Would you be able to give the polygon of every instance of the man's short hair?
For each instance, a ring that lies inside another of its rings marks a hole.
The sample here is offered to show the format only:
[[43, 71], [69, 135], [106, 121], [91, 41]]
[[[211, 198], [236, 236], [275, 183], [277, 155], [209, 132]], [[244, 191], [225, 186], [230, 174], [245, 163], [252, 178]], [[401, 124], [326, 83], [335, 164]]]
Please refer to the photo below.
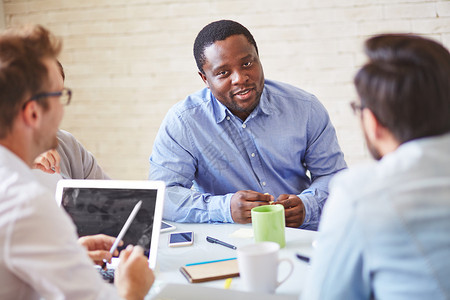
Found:
[[[29, 26], [18, 29], [10, 29], [0, 34], [0, 138], [4, 138], [9, 133], [13, 126], [13, 122], [26, 101], [26, 98], [42, 92], [47, 88], [48, 82], [48, 71], [43, 62], [44, 58], [56, 58], [61, 49], [61, 44], [60, 40], [55, 38], [48, 30], [41, 26]], [[45, 108], [47, 104], [46, 99], [39, 103]]]
[[450, 55], [448, 50], [439, 43], [426, 38], [407, 34], [386, 34], [373, 37], [365, 42], [365, 52], [368, 56], [369, 60], [357, 74], [354, 80], [357, 92], [361, 100], [361, 105], [371, 110], [379, 122], [390, 131], [400, 143], [423, 137], [439, 135], [450, 131]]
[[217, 41], [221, 41], [233, 35], [244, 35], [250, 43], [254, 46], [257, 53], [258, 53], [257, 45], [252, 35], [247, 28], [242, 25], [241, 24], [231, 20], [220, 20], [211, 23], [205, 26], [198, 34], [195, 40], [194, 45], [193, 51], [196, 62], [198, 69], [201, 73], [204, 73], [203, 67], [206, 61], [204, 53], [205, 48], [213, 44]]

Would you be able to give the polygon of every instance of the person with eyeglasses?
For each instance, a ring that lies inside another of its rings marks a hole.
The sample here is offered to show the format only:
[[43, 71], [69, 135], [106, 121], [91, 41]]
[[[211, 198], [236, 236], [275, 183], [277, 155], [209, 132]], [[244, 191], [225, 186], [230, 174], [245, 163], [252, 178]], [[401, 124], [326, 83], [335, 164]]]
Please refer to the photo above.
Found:
[[61, 50], [61, 42], [42, 26], [34, 26], [20, 29], [10, 29], [0, 34], [0, 247], [0, 299], [144, 299], [154, 280], [154, 275], [140, 246], [129, 246], [120, 252], [120, 261], [115, 274], [114, 287], [103, 280], [90, 259], [84, 246], [90, 251], [110, 249], [93, 235], [87, 240], [78, 240], [76, 229], [69, 216], [55, 204], [54, 194], [38, 182], [31, 169], [35, 159], [40, 153], [57, 147], [58, 142], [57, 135], [58, 127], [63, 117], [64, 107], [70, 100], [69, 90], [62, 87], [56, 58]]
[[309, 300], [358, 299], [450, 299], [450, 63], [450, 52], [443, 45], [431, 39], [411, 34], [382, 34], [369, 38], [365, 43], [365, 52], [369, 59], [356, 74], [354, 81], [359, 100], [350, 104], [361, 124], [368, 149], [375, 161], [341, 172], [330, 182], [330, 195], [323, 212], [307, 282], [301, 298]]
[[[65, 130], [59, 129], [57, 133], [58, 145], [56, 149], [52, 149], [43, 153], [37, 157], [32, 168], [38, 169], [46, 173], [53, 174], [60, 174], [63, 179], [110, 179], [98, 163], [94, 155], [85, 148], [72, 134]], [[61, 91], [60, 100], [63, 105], [69, 105], [71, 100], [72, 91], [65, 88]], [[52, 180], [39, 174], [38, 176], [52, 189], [56, 188], [55, 181], [61, 177], [56, 176], [56, 179]], [[58, 65], [60, 71], [61, 77], [58, 81], [59, 85], [63, 86], [65, 78], [65, 72], [59, 60]]]

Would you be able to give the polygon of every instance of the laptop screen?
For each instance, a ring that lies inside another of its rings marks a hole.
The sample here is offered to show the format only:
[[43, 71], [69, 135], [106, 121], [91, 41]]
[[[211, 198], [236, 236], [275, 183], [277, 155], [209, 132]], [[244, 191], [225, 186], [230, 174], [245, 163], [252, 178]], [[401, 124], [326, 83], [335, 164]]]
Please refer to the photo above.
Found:
[[156, 260], [156, 253], [159, 236], [162, 213], [162, 198], [164, 194], [164, 184], [159, 182], [143, 181], [92, 180], [63, 180], [58, 183], [57, 194], [57, 199], [72, 219], [76, 227], [79, 236], [92, 235], [102, 233], [113, 237], [117, 237], [137, 202], [142, 201], [142, 205], [123, 238], [124, 245], [118, 248], [120, 250], [129, 244], [138, 245], [144, 248], [145, 253], [149, 258], [150, 266], [154, 267]]

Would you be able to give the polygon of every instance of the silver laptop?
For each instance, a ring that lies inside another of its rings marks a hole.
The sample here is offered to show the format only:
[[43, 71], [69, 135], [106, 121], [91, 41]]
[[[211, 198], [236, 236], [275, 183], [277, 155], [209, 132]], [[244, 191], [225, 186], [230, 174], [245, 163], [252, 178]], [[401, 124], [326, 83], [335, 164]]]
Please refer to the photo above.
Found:
[[124, 245], [118, 248], [120, 250], [129, 244], [140, 245], [148, 256], [149, 266], [155, 269], [165, 191], [165, 185], [163, 181], [101, 180], [60, 180], [57, 185], [56, 196], [57, 203], [63, 207], [72, 219], [77, 228], [79, 237], [101, 233], [115, 237], [117, 236], [137, 202], [142, 201], [141, 207], [123, 239]]

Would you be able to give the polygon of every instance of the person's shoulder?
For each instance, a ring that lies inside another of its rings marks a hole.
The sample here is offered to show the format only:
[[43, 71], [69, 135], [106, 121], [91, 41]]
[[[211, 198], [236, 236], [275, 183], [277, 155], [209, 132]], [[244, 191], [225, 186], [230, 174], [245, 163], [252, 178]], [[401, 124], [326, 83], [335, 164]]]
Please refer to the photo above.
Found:
[[67, 158], [71, 157], [75, 154], [72, 154], [76, 152], [83, 151], [81, 152], [87, 151], [81, 143], [81, 142], [76, 139], [70, 132], [60, 129], [59, 129], [57, 133], [58, 143], [57, 150], [59, 154], [63, 157], [64, 156]]
[[346, 194], [343, 198], [349, 201], [357, 202], [367, 198], [373, 193], [377, 193], [383, 183], [383, 176], [380, 176], [379, 163], [372, 161], [371, 162], [367, 162], [342, 170], [333, 177], [330, 182], [330, 194]]
[[286, 99], [286, 98], [291, 99], [296, 99], [302, 101], [317, 101], [317, 98], [313, 94], [306, 91], [300, 88], [290, 84], [278, 81], [266, 79], [265, 82], [265, 87], [270, 95], [275, 96], [279, 96]]
[[314, 94], [308, 92], [300, 88], [290, 84], [271, 80], [265, 80], [265, 86], [264, 97], [262, 98], [275, 108], [281, 111], [291, 111], [296, 114], [302, 114], [302, 116], [306, 117], [310, 115], [319, 116], [323, 116], [319, 120], [328, 120], [328, 113], [326, 109]]
[[69, 132], [62, 129], [59, 129], [57, 132], [57, 138], [64, 141], [76, 141], [76, 138]]
[[204, 106], [209, 104], [211, 101], [211, 94], [209, 89], [204, 88], [200, 90], [189, 95], [183, 100], [173, 105], [169, 111], [169, 113], [180, 115], [184, 114], [190, 111], [194, 111]]
[[57, 152], [61, 153], [62, 152], [60, 151], [65, 152], [70, 151], [76, 148], [82, 147], [81, 143], [69, 132], [61, 129], [59, 129], [57, 133], [58, 145], [57, 150], [62, 150]]
[[[26, 165], [17, 157], [14, 156], [10, 153], [5, 152], [0, 149], [0, 179], [1, 201], [6, 204], [10, 199], [12, 204], [19, 205], [32, 200], [38, 198], [43, 194], [46, 196], [51, 196], [47, 187], [43, 186], [31, 169]], [[9, 159], [5, 163], [4, 159]], [[35, 170], [41, 172], [43, 171]]]
[[15, 184], [21, 182], [26, 182], [35, 178], [32, 174], [30, 167], [21, 159], [14, 153], [5, 147], [0, 145], [0, 182], [2, 187], [5, 187], [5, 183], [11, 184]]
[[195, 122], [195, 119], [202, 118], [206, 115], [210, 115], [213, 112], [212, 97], [210, 90], [206, 88], [203, 89], [189, 95], [183, 100], [173, 105], [168, 111], [164, 119], [163, 123], [171, 126], [180, 122], [184, 123], [189, 122]]

